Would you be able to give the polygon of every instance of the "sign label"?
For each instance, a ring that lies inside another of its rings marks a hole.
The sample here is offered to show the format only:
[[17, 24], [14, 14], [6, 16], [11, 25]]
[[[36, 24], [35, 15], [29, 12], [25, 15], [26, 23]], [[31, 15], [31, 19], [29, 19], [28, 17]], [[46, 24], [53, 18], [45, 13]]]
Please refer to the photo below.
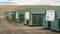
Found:
[[9, 12], [10, 14], [10, 19], [11, 17], [11, 12]]
[[47, 10], [46, 13], [46, 20], [49, 21], [54, 21], [55, 14], [55, 10]]
[[25, 19], [28, 20], [29, 20], [29, 16], [30, 14], [31, 13], [27, 12], [25, 14]]
[[9, 17], [9, 13], [8, 12], [7, 17]]
[[16, 19], [18, 19], [18, 13], [16, 13]]

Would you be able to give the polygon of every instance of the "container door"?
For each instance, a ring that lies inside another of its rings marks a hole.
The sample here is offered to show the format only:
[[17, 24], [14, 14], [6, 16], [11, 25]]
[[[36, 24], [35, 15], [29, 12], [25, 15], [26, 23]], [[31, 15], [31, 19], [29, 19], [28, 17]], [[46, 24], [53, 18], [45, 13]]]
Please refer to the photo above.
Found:
[[16, 15], [14, 14], [13, 13], [11, 17], [13, 21], [15, 21]]
[[24, 22], [24, 14], [19, 14], [19, 20], [20, 22]]
[[32, 23], [36, 25], [40, 25], [42, 22], [42, 15], [38, 14], [33, 14], [32, 18], [33, 22]]

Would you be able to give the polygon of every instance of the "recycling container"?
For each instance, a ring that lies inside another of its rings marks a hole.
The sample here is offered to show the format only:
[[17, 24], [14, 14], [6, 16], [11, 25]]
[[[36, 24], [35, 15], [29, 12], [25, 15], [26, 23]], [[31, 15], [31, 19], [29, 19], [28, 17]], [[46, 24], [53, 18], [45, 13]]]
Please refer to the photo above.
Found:
[[51, 24], [54, 20], [55, 10], [46, 10], [45, 13], [44, 17], [45, 16], [44, 18], [43, 16], [43, 27], [45, 28], [49, 28], [50, 30]]
[[16, 11], [9, 11], [9, 21], [14, 21], [12, 22], [16, 21], [15, 17], [16, 19]]
[[9, 11], [7, 11], [6, 13], [5, 11], [5, 16], [8, 21], [9, 19]]
[[16, 22], [20, 22], [20, 23], [24, 22], [24, 17], [25, 11], [23, 10], [19, 10], [17, 11], [16, 12]]
[[55, 10], [54, 20], [51, 24], [51, 28], [49, 29], [56, 31], [60, 31], [60, 10]]
[[6, 12], [4, 13], [5, 19], [8, 19], [7, 13], [9, 12]]
[[45, 9], [41, 8], [31, 8], [26, 12], [25, 13], [25, 17], [24, 24], [29, 25], [42, 25], [43, 21], [44, 13], [45, 15]]

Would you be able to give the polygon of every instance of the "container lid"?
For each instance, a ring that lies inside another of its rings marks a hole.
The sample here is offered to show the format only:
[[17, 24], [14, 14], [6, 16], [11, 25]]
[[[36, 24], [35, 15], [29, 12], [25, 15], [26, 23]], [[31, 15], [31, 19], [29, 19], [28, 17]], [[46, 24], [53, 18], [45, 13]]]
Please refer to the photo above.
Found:
[[56, 14], [58, 19], [60, 19], [60, 10], [56, 10]]
[[19, 10], [15, 13], [21, 14], [25, 14], [25, 11], [23, 10]]
[[14, 14], [17, 12], [15, 11], [9, 11], [9, 13]]
[[31, 14], [45, 14], [45, 9], [43, 8], [31, 8], [30, 10]]

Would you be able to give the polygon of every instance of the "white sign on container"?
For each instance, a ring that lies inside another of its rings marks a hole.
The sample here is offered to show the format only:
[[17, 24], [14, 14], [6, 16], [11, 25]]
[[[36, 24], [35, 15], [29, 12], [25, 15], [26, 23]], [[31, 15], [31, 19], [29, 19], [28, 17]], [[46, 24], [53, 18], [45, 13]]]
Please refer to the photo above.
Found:
[[9, 12], [10, 14], [10, 19], [11, 17], [11, 12]]
[[7, 17], [9, 17], [9, 13], [8, 12]]
[[16, 13], [16, 19], [18, 19], [18, 13]]
[[55, 14], [55, 10], [47, 10], [46, 13], [46, 20], [49, 21], [54, 21]]
[[28, 20], [29, 20], [29, 16], [30, 14], [31, 13], [27, 12], [25, 14], [25, 19]]

